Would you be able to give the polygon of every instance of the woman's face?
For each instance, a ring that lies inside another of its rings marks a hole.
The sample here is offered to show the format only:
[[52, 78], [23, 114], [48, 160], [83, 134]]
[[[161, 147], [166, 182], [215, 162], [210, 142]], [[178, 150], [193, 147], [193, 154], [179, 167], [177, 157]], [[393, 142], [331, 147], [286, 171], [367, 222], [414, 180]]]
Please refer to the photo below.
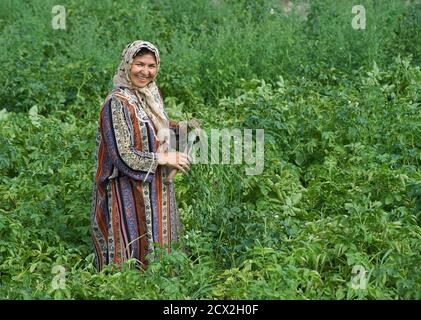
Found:
[[132, 64], [130, 74], [130, 79], [133, 85], [137, 87], [144, 87], [156, 76], [157, 69], [155, 57], [152, 53], [148, 53], [143, 55], [135, 57]]

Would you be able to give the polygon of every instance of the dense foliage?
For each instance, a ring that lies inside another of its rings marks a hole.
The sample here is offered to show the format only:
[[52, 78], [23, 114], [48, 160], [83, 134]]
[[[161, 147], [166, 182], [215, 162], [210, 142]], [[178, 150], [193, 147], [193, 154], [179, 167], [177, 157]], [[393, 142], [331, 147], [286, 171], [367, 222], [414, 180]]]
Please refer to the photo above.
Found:
[[[420, 38], [421, 4], [417, 1], [360, 1], [366, 8], [367, 24], [365, 31], [351, 28], [353, 1], [296, 1], [289, 14], [285, 9], [286, 1], [181, 1], [162, 0], [150, 1], [63, 1], [67, 13], [66, 30], [54, 30], [51, 25], [53, 1], [1, 1], [0, 6], [0, 61], [2, 68], [0, 94], [0, 297], [4, 299], [203, 299], [421, 299], [421, 283], [421, 187]], [[177, 176], [177, 199], [185, 230], [182, 242], [174, 252], [153, 262], [143, 274], [128, 264], [121, 269], [107, 268], [100, 273], [95, 271], [90, 240], [90, 215], [94, 166], [95, 133], [101, 104], [111, 86], [111, 80], [125, 45], [136, 38], [155, 42], [161, 50], [162, 65], [158, 81], [165, 96], [166, 108], [173, 118], [182, 120], [194, 117], [202, 119], [204, 128], [244, 128], [265, 130], [264, 172], [260, 175], [245, 175], [245, 165], [196, 165], [187, 176]], [[355, 288], [355, 267], [365, 271], [366, 288]], [[65, 288], [52, 285], [59, 274], [55, 266], [65, 268]]]

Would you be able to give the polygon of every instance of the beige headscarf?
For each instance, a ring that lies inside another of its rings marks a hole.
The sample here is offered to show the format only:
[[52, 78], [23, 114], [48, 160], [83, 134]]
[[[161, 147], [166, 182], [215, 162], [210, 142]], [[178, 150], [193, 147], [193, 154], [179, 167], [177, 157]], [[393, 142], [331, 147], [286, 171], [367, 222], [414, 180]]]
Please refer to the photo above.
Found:
[[[137, 40], [127, 45], [122, 54], [122, 60], [113, 79], [114, 86], [123, 86], [128, 88], [135, 93], [140, 103], [141, 103], [141, 96], [144, 96], [146, 101], [144, 110], [155, 126], [157, 133], [157, 137], [161, 145], [165, 144], [168, 145], [169, 133], [169, 121], [164, 111], [163, 105], [155, 79], [158, 73], [160, 65], [160, 58], [158, 49], [151, 43], [143, 40]], [[147, 86], [140, 88], [133, 85], [130, 79], [131, 66], [134, 58], [143, 47], [153, 52], [155, 56], [157, 72], [150, 83]]]

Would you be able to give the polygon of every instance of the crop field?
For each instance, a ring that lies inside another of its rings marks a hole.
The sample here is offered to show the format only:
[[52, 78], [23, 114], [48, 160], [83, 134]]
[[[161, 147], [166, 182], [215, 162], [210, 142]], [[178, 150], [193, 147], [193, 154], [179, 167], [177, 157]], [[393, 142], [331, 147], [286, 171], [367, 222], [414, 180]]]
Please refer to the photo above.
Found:
[[[342, 0], [237, 0], [185, 0], [67, 1], [38, 0], [0, 0], [0, 299], [421, 299], [421, 0]], [[95, 138], [101, 106], [112, 85], [112, 80], [125, 45], [139, 38], [157, 44], [161, 54], [161, 66], [157, 81], [164, 97], [167, 113], [175, 120], [199, 119], [205, 132], [236, 128], [241, 134], [251, 129], [255, 140], [258, 128], [264, 132], [263, 168], [256, 174], [246, 174], [255, 165], [244, 162], [196, 163], [187, 175], [176, 176], [176, 198], [184, 229], [181, 240], [171, 253], [154, 260], [143, 273], [138, 271], [130, 260], [120, 268], [109, 266], [100, 272], [96, 272], [90, 232], [93, 181], [95, 166]]]

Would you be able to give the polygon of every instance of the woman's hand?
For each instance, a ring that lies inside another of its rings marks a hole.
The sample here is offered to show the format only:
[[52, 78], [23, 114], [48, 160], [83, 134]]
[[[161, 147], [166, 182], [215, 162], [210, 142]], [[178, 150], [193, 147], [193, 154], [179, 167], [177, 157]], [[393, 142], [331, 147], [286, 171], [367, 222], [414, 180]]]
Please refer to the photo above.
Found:
[[188, 155], [184, 153], [180, 152], [168, 152], [166, 153], [158, 153], [158, 160], [157, 160], [159, 165], [165, 165], [182, 171], [183, 173], [187, 174], [187, 172], [190, 168], [190, 164], [192, 160], [192, 158]]

